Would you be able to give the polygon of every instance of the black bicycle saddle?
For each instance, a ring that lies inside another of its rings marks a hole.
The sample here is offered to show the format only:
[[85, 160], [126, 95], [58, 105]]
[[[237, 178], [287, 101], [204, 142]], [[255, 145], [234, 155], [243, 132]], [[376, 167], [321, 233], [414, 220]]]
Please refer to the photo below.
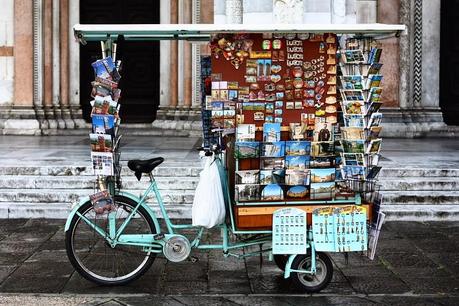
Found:
[[164, 158], [160, 157], [150, 159], [146, 160], [132, 160], [128, 161], [128, 165], [129, 169], [135, 172], [135, 175], [139, 181], [141, 178], [142, 173], [148, 174], [153, 171], [155, 167], [159, 166], [164, 160]]

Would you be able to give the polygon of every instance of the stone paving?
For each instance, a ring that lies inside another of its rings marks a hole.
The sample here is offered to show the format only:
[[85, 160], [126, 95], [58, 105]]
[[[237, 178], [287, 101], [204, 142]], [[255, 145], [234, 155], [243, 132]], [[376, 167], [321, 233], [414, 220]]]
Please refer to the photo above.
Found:
[[[0, 221], [0, 304], [43, 305], [142, 305], [146, 304], [163, 305], [298, 305], [302, 304], [321, 305], [371, 305], [375, 304], [438, 305], [459, 305], [459, 222], [389, 222], [384, 225], [376, 260], [371, 261], [361, 255], [352, 253], [347, 264], [341, 254], [332, 255], [335, 268], [333, 280], [328, 287], [319, 294], [305, 295], [291, 289], [289, 280], [284, 280], [279, 269], [265, 258], [261, 267], [258, 256], [242, 260], [222, 257], [220, 251], [211, 251], [192, 254], [199, 258], [198, 262], [170, 263], [159, 257], [150, 270], [137, 281], [122, 287], [99, 287], [87, 281], [74, 271], [67, 258], [64, 246], [63, 220], [18, 219]], [[208, 234], [207, 238], [214, 242], [217, 236]]]

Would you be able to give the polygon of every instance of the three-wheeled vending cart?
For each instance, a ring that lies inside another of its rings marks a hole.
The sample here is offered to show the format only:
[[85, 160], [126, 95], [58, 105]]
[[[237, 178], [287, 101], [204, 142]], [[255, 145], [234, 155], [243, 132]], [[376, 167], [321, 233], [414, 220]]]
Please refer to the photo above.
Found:
[[[112, 198], [129, 197], [135, 204], [129, 214], [145, 210], [156, 226], [151, 234], [123, 235], [124, 225], [116, 228], [116, 214], [111, 211], [107, 215], [109, 230], [105, 237], [112, 249], [124, 245], [141, 247], [145, 253], [160, 253], [173, 262], [188, 258], [191, 249], [222, 249], [224, 255], [241, 257], [269, 253], [286, 278], [290, 277], [296, 286], [307, 292], [317, 292], [324, 288], [332, 278], [333, 266], [327, 252], [362, 252], [373, 259], [378, 236], [385, 215], [379, 211], [381, 201], [376, 180], [379, 170], [381, 118], [382, 68], [380, 39], [399, 35], [406, 26], [375, 24], [353, 25], [240, 25], [162, 24], [158, 25], [75, 25], [75, 36], [81, 42], [92, 40], [104, 41], [104, 57], [113, 53], [112, 45], [122, 36], [124, 41], [143, 40], [179, 39], [208, 42], [210, 53], [204, 60], [210, 60], [210, 71], [203, 72], [202, 110], [205, 149], [218, 165], [227, 211], [227, 222], [221, 225], [222, 244], [202, 244], [201, 239], [203, 228], [198, 228], [194, 241], [173, 231], [189, 228], [193, 225], [174, 225], [170, 220], [151, 172], [163, 159], [129, 161], [128, 165], [140, 180], [142, 173], [150, 173], [151, 186], [147, 191], [155, 193], [167, 226], [167, 233], [161, 233], [156, 216], [146, 205], [147, 192], [141, 199], [120, 191], [118, 137], [112, 133], [113, 171], [95, 173], [104, 178]], [[108, 69], [105, 61], [99, 66], [109, 71], [110, 83], [96, 73], [101, 88], [109, 84], [113, 93], [115, 68]], [[77, 206], [71, 214], [66, 231], [81, 219], [87, 224], [91, 224]], [[87, 278], [107, 284], [119, 284], [110, 278], [87, 272]], [[233, 250], [256, 245], [267, 245], [256, 252], [233, 253]], [[73, 238], [68, 236], [72, 264], [81, 267], [83, 260], [78, 261], [71, 248]], [[104, 230], [100, 227], [89, 225], [103, 237]], [[138, 274], [132, 274], [125, 282], [132, 280]], [[96, 140], [93, 148], [100, 148]], [[95, 130], [95, 139], [101, 138]]]

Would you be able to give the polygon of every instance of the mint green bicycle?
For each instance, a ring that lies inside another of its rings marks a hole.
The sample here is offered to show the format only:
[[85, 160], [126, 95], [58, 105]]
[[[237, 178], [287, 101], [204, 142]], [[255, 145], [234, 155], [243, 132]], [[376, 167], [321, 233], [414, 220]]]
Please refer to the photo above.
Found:
[[[116, 210], [104, 215], [96, 214], [89, 198], [82, 199], [78, 205], [71, 211], [65, 226], [65, 241], [68, 258], [78, 273], [87, 279], [101, 285], [121, 285], [126, 284], [142, 276], [152, 265], [157, 255], [162, 254], [171, 262], [178, 262], [194, 258], [189, 256], [192, 249], [221, 249], [224, 256], [234, 256], [240, 258], [271, 252], [272, 231], [240, 231], [235, 228], [232, 210], [228, 209], [231, 226], [224, 224], [220, 225], [222, 244], [202, 244], [201, 239], [205, 229], [187, 224], [173, 224], [169, 218], [152, 171], [163, 162], [163, 158], [159, 157], [147, 160], [130, 160], [128, 166], [140, 181], [142, 174], [147, 174], [150, 179], [150, 185], [140, 197], [112, 188]], [[274, 255], [274, 260], [280, 269], [284, 270], [284, 278], [290, 278], [298, 288], [306, 292], [317, 292], [326, 287], [332, 278], [333, 266], [327, 253], [315, 252], [313, 240], [308, 240], [308, 254]], [[165, 233], [161, 228], [157, 216], [147, 204], [146, 199], [152, 193], [154, 194], [164, 219]], [[226, 204], [230, 205], [229, 193], [225, 170], [221, 159], [218, 156], [215, 160], [220, 171]], [[261, 246], [257, 252], [232, 253], [233, 250], [251, 246]], [[189, 231], [195, 229], [193, 240], [179, 233], [184, 230]], [[208, 153], [220, 156], [218, 146]]]

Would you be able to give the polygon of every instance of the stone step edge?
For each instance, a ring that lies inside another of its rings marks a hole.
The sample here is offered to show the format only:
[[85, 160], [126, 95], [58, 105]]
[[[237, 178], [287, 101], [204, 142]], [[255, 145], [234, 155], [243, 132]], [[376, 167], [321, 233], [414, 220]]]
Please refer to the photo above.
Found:
[[[66, 219], [71, 211], [71, 206], [67, 203], [52, 203], [44, 205], [16, 202], [0, 202], [0, 219], [10, 219], [29, 218], [36, 219], [40, 218], [51, 219]], [[177, 204], [179, 205], [170, 204], [165, 206], [168, 212], [169, 218], [191, 218], [191, 204]], [[158, 205], [150, 205], [158, 218], [163, 218]]]
[[404, 204], [393, 204], [388, 205], [382, 205], [380, 210], [386, 214], [386, 220], [389, 221], [459, 221], [459, 205], [449, 204], [436, 205], [420, 204], [412, 204], [408, 205]]

